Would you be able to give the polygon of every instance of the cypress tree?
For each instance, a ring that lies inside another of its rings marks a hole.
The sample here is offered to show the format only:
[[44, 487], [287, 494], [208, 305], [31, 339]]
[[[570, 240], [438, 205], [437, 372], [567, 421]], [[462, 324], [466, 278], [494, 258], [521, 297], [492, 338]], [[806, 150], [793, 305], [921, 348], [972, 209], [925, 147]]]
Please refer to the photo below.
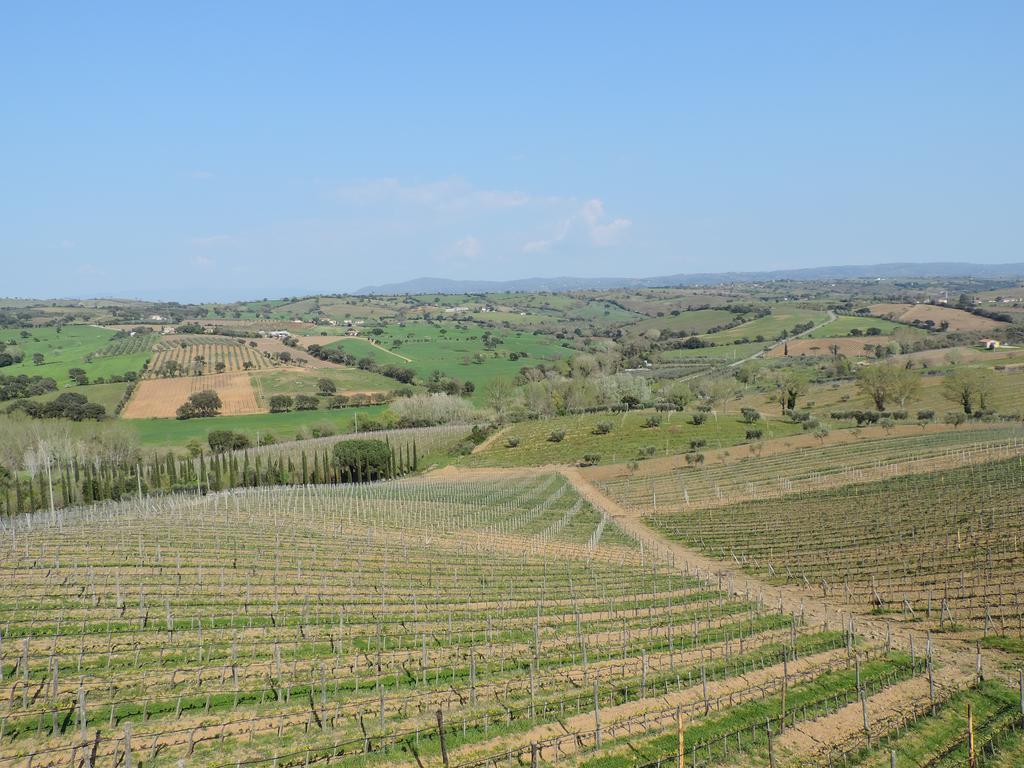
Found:
[[418, 459], [417, 446], [415, 440], [413, 440], [412, 447], [412, 467], [413, 471], [418, 471]]
[[303, 485], [308, 483], [308, 465], [306, 453], [303, 448], [301, 455], [302, 481]]

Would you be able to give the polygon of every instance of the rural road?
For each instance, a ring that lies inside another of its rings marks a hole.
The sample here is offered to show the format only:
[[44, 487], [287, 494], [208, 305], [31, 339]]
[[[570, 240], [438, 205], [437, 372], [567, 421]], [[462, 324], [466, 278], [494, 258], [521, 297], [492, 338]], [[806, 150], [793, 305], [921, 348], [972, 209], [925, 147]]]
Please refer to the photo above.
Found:
[[[801, 338], [812, 333], [836, 320], [837, 316], [832, 310], [828, 310], [828, 316], [826, 320], [801, 333], [790, 336], [785, 339], [777, 341], [769, 346], [743, 358], [727, 364], [724, 368], [734, 368], [752, 360], [762, 357], [768, 352], [777, 347], [792, 340]], [[689, 381], [722, 369], [714, 367], [708, 370], [705, 370], [683, 376], [678, 379], [680, 381]]]
[[761, 357], [773, 349], [792, 340], [804, 337], [833, 322], [838, 318], [835, 312], [830, 309], [828, 312], [828, 318], [824, 321], [803, 332], [776, 342], [768, 347], [757, 352], [741, 360], [731, 363], [728, 367], [735, 367], [754, 359]]

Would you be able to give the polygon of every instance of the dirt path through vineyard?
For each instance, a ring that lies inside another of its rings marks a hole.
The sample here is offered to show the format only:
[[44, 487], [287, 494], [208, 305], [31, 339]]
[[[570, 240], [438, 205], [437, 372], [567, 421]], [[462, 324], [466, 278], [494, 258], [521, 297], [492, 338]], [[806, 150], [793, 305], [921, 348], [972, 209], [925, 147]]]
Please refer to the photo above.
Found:
[[[442, 476], [457, 473], [461, 479], [493, 479], [558, 472], [594, 507], [607, 513], [622, 529], [642, 543], [647, 551], [672, 561], [678, 569], [701, 575], [738, 595], [762, 596], [765, 604], [802, 617], [808, 625], [848, 627], [852, 619], [855, 632], [876, 646], [889, 642], [897, 649], [909, 650], [912, 631], [917, 654], [923, 653], [926, 643], [925, 633], [898, 621], [888, 622], [877, 617], [851, 612], [842, 604], [824, 599], [809, 590], [796, 586], [771, 584], [745, 574], [732, 563], [707, 556], [666, 538], [646, 525], [639, 510], [631, 509], [605, 494], [576, 467], [551, 465], [542, 467], [502, 469], [447, 468], [438, 472]], [[787, 759], [799, 760], [827, 754], [829, 746], [841, 746], [862, 733], [862, 714], [858, 703], [826, 717], [800, 724], [788, 737], [784, 746]], [[940, 700], [974, 682], [976, 658], [974, 649], [955, 637], [933, 637], [933, 649], [937, 671], [935, 677], [937, 696]], [[880, 727], [896, 720], [921, 704], [922, 686], [927, 697], [927, 681], [919, 677], [879, 693], [870, 699], [870, 721]], [[984, 668], [995, 671], [1005, 659], [997, 652], [985, 651]], [[651, 701], [631, 703], [636, 707], [651, 706]]]

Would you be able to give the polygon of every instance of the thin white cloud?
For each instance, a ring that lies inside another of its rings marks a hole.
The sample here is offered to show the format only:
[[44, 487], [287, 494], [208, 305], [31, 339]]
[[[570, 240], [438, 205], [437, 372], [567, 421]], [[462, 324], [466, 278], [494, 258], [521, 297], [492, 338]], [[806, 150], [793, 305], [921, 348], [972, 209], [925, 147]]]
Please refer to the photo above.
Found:
[[456, 242], [455, 247], [458, 254], [468, 259], [475, 259], [481, 254], [481, 242], [476, 236], [468, 236]]
[[595, 245], [603, 247], [615, 244], [621, 234], [628, 230], [632, 224], [631, 220], [623, 218], [617, 218], [605, 223], [605, 212], [603, 202], [595, 198], [586, 202], [580, 212], [580, 217], [586, 228], [591, 241]]
[[559, 222], [552, 237], [525, 242], [522, 250], [527, 253], [540, 253], [549, 251], [576, 233], [581, 233], [590, 244], [599, 247], [606, 247], [616, 244], [624, 233], [632, 226], [632, 221], [623, 217], [607, 221], [603, 202], [598, 198], [587, 200], [575, 213]]

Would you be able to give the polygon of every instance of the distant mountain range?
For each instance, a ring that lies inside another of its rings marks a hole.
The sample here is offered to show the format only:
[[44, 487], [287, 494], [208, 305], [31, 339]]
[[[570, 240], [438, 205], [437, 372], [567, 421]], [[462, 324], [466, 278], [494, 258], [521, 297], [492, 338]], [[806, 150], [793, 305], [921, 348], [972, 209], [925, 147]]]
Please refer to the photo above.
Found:
[[991, 279], [1024, 277], [1024, 263], [996, 264], [975, 264], [963, 262], [932, 262], [928, 263], [888, 263], [872, 265], [848, 265], [765, 271], [681, 274], [643, 278], [538, 277], [504, 281], [464, 280], [424, 277], [403, 282], [364, 287], [356, 291], [356, 295], [436, 294], [453, 294], [516, 291], [534, 292], [543, 291], [551, 292], [594, 289], [669, 287], [688, 285], [708, 286], [739, 282], [756, 282], [778, 280], [814, 280], [977, 277]]

